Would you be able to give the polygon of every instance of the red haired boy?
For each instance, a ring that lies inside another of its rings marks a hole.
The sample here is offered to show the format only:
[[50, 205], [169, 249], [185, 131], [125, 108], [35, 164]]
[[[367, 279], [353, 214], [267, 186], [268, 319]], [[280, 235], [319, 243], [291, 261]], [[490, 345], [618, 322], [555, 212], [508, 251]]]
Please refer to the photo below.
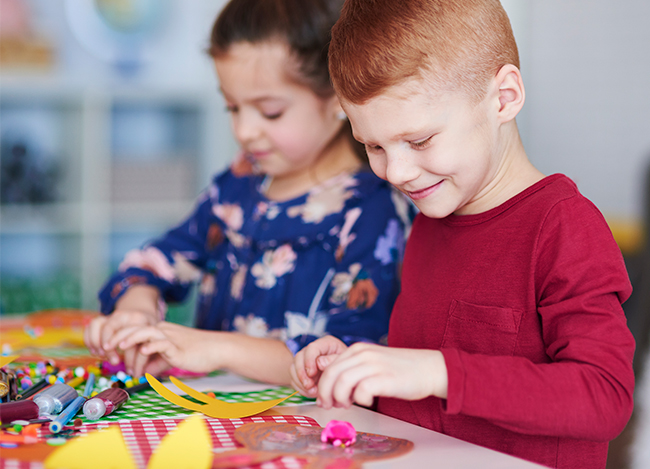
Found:
[[632, 369], [634, 346], [621, 306], [632, 290], [620, 252], [602, 215], [564, 174], [542, 175], [528, 160], [514, 120], [526, 100], [516, 45], [507, 16], [498, 0], [348, 0], [332, 33], [330, 68], [332, 80], [358, 140], [365, 144], [373, 171], [408, 195], [420, 209], [407, 245], [403, 268], [402, 290], [392, 313], [387, 348], [363, 343], [347, 347], [332, 337], [321, 338], [296, 355], [292, 371], [293, 383], [304, 395], [317, 396], [320, 406], [371, 405], [378, 396], [378, 410], [389, 415], [484, 446], [556, 468], [605, 468], [608, 444], [626, 425], [633, 407], [634, 376]]

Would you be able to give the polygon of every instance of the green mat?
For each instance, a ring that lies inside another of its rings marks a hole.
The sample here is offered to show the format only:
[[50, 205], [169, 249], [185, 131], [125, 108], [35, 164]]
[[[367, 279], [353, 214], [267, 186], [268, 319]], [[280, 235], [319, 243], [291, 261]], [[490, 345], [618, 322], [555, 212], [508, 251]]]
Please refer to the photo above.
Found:
[[[91, 421], [85, 418], [81, 412], [77, 415], [84, 423], [113, 422], [124, 420], [173, 418], [183, 418], [196, 412], [174, 405], [151, 389], [134, 394], [120, 409], [96, 421]], [[239, 393], [219, 392], [214, 392], [216, 398], [231, 403], [261, 401], [283, 398], [295, 391], [288, 386], [260, 391]], [[278, 405], [286, 405], [311, 403], [315, 400], [296, 394]], [[194, 399], [184, 396], [190, 400]]]

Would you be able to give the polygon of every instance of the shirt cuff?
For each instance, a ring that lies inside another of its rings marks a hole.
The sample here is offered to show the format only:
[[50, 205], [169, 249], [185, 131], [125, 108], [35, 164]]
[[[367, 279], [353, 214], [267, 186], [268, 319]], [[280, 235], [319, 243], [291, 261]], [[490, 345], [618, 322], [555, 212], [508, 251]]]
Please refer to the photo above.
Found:
[[455, 349], [441, 349], [446, 364], [448, 380], [447, 400], [441, 400], [442, 411], [447, 414], [460, 414], [463, 405], [466, 380], [466, 376], [459, 350]]

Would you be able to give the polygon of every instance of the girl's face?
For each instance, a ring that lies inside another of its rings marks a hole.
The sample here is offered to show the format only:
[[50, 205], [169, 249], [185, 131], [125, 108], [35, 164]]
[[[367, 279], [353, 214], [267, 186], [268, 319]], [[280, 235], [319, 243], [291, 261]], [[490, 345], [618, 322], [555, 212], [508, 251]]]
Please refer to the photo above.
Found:
[[288, 48], [281, 40], [255, 44], [244, 42], [233, 44], [226, 54], [214, 60], [221, 88], [230, 113], [234, 135], [242, 148], [254, 161], [261, 172], [277, 178], [285, 176], [300, 176], [326, 157], [331, 149], [331, 143], [342, 127], [342, 122], [338, 116], [341, 110], [337, 97], [320, 98], [308, 86], [300, 84], [293, 78], [297, 72], [296, 60], [290, 56]]

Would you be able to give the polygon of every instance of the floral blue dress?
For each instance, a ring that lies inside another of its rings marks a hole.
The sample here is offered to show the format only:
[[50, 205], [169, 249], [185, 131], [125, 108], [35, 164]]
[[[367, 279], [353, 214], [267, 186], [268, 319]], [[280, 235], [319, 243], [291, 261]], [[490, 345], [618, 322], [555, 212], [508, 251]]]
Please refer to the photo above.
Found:
[[265, 179], [262, 175], [242, 174], [234, 166], [216, 177], [199, 199], [194, 212], [181, 224], [137, 250], [130, 251], [99, 294], [102, 313], [110, 314], [121, 295], [133, 284], [147, 284], [158, 287], [165, 302], [179, 302], [185, 298], [193, 284], [199, 284], [195, 325], [203, 329], [241, 332], [251, 336], [275, 338], [284, 341], [293, 353], [319, 337], [330, 333], [349, 344], [358, 341], [381, 342], [387, 333], [390, 313], [399, 290], [399, 273], [404, 246], [414, 215], [414, 208], [404, 196], [365, 168], [354, 174], [340, 174], [312, 188], [307, 194], [288, 201], [278, 202], [270, 200], [264, 195]]

